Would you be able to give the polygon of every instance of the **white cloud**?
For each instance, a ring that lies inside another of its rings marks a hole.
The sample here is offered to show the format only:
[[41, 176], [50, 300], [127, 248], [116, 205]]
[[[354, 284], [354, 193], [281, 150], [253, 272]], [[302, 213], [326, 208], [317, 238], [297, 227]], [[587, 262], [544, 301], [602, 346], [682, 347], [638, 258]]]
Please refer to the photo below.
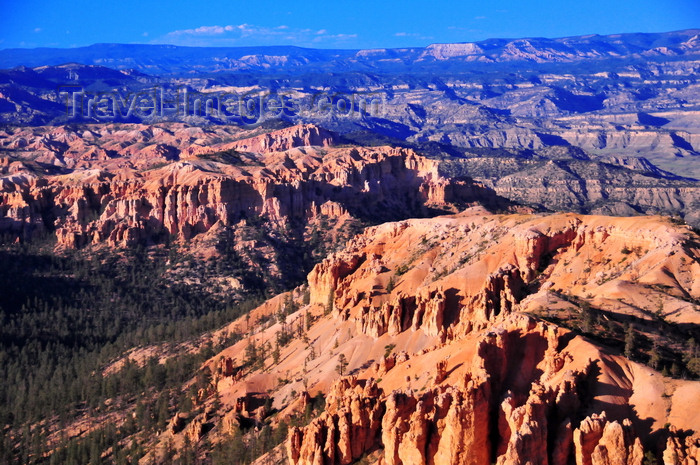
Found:
[[325, 35], [324, 38], [344, 39], [354, 39], [358, 37], [358, 35], [356, 34], [337, 34], [333, 35]]
[[433, 39], [433, 37], [420, 34], [421, 33], [417, 33], [403, 32], [404, 31], [395, 33], [394, 34], [395, 37], [404, 38], [408, 38], [417, 39], [423, 41], [428, 41]]
[[194, 29], [190, 29], [178, 30], [171, 32], [167, 35], [179, 36], [184, 35], [218, 35], [223, 34], [234, 30], [234, 27], [229, 25], [225, 26], [202, 26]]
[[262, 45], [281, 45], [318, 46], [319, 44], [331, 46], [350, 46], [358, 38], [358, 34], [342, 33], [331, 33], [325, 29], [316, 30], [295, 28], [285, 25], [281, 25], [273, 27], [255, 25], [245, 23], [237, 25], [222, 25], [204, 26], [188, 29], [175, 30], [151, 41], [151, 43], [198, 46], [239, 46]]
[[42, 28], [38, 27], [34, 29], [33, 32], [36, 33], [40, 33], [42, 30]]

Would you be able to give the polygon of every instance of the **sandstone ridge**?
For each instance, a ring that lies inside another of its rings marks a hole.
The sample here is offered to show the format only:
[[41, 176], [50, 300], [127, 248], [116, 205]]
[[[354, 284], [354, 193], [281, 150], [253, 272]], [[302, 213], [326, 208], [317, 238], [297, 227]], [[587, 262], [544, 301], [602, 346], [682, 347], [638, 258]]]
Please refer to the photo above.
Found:
[[[693, 413], [700, 395], [700, 382], [669, 377], [652, 368], [641, 347], [625, 357], [619, 340], [625, 337], [622, 327], [632, 321], [637, 340], [650, 341], [672, 354], [683, 329], [700, 323], [700, 313], [694, 303], [700, 297], [698, 236], [689, 228], [655, 217], [641, 224], [633, 218], [574, 215], [493, 215], [476, 206], [456, 215], [399, 221], [372, 227], [315, 267], [306, 285], [271, 300], [224, 330], [245, 332], [248, 336], [208, 361], [203, 368], [214, 372], [210, 393], [215, 390], [223, 405], [210, 421], [224, 430], [233, 413], [261, 426], [295, 419], [309, 409], [312, 397], [325, 396], [325, 410], [305, 425], [291, 427], [283, 451], [289, 464], [352, 464], [362, 460], [379, 464], [559, 464], [564, 465], [643, 464], [652, 454], [667, 464], [691, 464], [698, 459], [700, 425]], [[270, 347], [287, 333], [299, 336], [279, 348], [278, 358], [267, 355], [260, 369], [246, 364], [246, 346]], [[161, 436], [159, 444], [183, 440], [180, 434]], [[197, 401], [209, 406], [212, 393]], [[274, 457], [282, 457], [282, 450], [276, 447]]]

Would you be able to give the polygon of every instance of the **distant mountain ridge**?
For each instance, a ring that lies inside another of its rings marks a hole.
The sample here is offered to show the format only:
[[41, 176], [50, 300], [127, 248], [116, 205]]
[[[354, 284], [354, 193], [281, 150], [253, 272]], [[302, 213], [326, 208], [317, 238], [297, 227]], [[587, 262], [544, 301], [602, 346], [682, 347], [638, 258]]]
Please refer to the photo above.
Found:
[[304, 70], [319, 68], [336, 71], [377, 71], [406, 70], [407, 67], [472, 63], [476, 64], [521, 62], [548, 63], [569, 63], [586, 60], [630, 58], [650, 58], [656, 56], [681, 56], [700, 53], [700, 28], [661, 33], [637, 33], [602, 35], [587, 35], [552, 39], [542, 38], [494, 39], [466, 43], [432, 44], [425, 47], [414, 47], [387, 49], [317, 49], [287, 46], [229, 47], [188, 47], [169, 45], [123, 44], [99, 44], [69, 49], [48, 48], [0, 50], [0, 68], [5, 69], [20, 66], [32, 67], [58, 65], [72, 62], [109, 67], [115, 69], [133, 69], [150, 74], [160, 74], [246, 70], [266, 72]]
[[[314, 123], [364, 144], [403, 142], [440, 151], [495, 149], [537, 151], [549, 147], [578, 147], [595, 156], [625, 159], [644, 157], [661, 169], [686, 177], [700, 178], [700, 53], [700, 28], [670, 33], [597, 35], [552, 39], [495, 39], [463, 44], [435, 44], [420, 48], [357, 50], [321, 50], [287, 46], [273, 47], [204, 48], [153, 45], [104, 44], [75, 49], [0, 50], [0, 66], [29, 65], [0, 70], [0, 124], [12, 126], [62, 125], [76, 123], [131, 123], [180, 122], [195, 126], [251, 124], [281, 120], [286, 124]], [[261, 99], [276, 96], [286, 99], [285, 111], [259, 111], [244, 117], [240, 108], [262, 109]], [[134, 110], [136, 95], [168, 103], [171, 111], [147, 112]], [[99, 94], [118, 109], [101, 115], [93, 104]], [[217, 112], [196, 111], [195, 99], [211, 101]], [[219, 105], [232, 95], [235, 103], [218, 112]], [[176, 110], [174, 102], [183, 102]]]

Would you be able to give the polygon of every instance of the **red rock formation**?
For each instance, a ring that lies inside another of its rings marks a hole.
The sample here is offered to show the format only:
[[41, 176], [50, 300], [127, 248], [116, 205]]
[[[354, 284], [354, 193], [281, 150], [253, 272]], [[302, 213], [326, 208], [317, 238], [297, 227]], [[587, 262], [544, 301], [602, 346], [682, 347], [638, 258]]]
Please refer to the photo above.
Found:
[[380, 392], [373, 381], [359, 381], [353, 377], [340, 379], [332, 388], [328, 395], [326, 411], [305, 428], [291, 428], [287, 442], [288, 458], [292, 464], [305, 463], [313, 464], [324, 463], [347, 465], [360, 458], [365, 451], [369, 450], [377, 444], [381, 418], [383, 413], [383, 406], [379, 401]]
[[382, 441], [385, 448], [385, 460], [387, 465], [430, 464], [452, 463], [459, 464], [488, 464], [490, 453], [489, 426], [489, 405], [490, 387], [486, 378], [467, 379], [462, 388], [452, 386], [443, 388], [435, 388], [419, 397], [398, 393], [392, 393], [387, 400], [387, 412], [382, 422]]
[[184, 433], [191, 443], [197, 443], [202, 436], [204, 431], [203, 418], [200, 414], [192, 420], [187, 426]]
[[[510, 317], [508, 328], [483, 336], [471, 371], [462, 382], [443, 383], [420, 393], [398, 390], [384, 395], [370, 379], [364, 386], [354, 378], [341, 380], [331, 389], [326, 412], [309, 426], [293, 430], [286, 445], [291, 464], [345, 464], [373, 450], [383, 449], [383, 463], [387, 465], [490, 464], [566, 464], [575, 456], [577, 465], [641, 465], [643, 449], [629, 422], [609, 421], [604, 413], [586, 418], [575, 430], [571, 424], [580, 407], [579, 390], [585, 374], [569, 370], [562, 372], [564, 364], [545, 360], [556, 353], [566, 332], [525, 317]], [[353, 410], [352, 405], [364, 406], [372, 420]], [[446, 362], [437, 363], [444, 369]], [[681, 448], [674, 443], [674, 450]]]
[[184, 427], [186, 423], [186, 416], [178, 411], [170, 420], [168, 425], [168, 429], [173, 433], [179, 433]]
[[473, 297], [473, 306], [479, 310], [480, 315], [478, 315], [483, 321], [487, 321], [496, 316], [502, 313], [509, 313], [514, 310], [521, 297], [521, 290], [525, 284], [519, 270], [514, 265], [507, 265], [486, 276], [484, 286], [480, 293]]
[[609, 422], [604, 411], [601, 415], [588, 416], [575, 431], [573, 437], [575, 449], [576, 465], [641, 465], [644, 453], [641, 443], [634, 435], [630, 420], [625, 420], [622, 425], [616, 421]]
[[524, 231], [520, 231], [514, 236], [515, 242], [515, 250], [516, 256], [520, 259], [518, 264], [525, 281], [531, 280], [540, 266], [542, 258], [551, 254], [561, 247], [565, 247], [572, 243], [577, 236], [578, 228], [583, 222], [578, 218], [574, 217], [568, 222], [557, 230], [551, 231], [544, 233], [535, 228], [531, 228]]
[[[376, 339], [386, 334], [394, 336], [410, 330], [448, 339], [458, 338], [476, 329], [482, 329], [520, 308], [522, 300], [540, 286], [551, 286], [548, 279], [566, 276], [567, 281], [560, 289], [578, 285], [578, 293], [587, 295], [586, 285], [601, 284], [614, 273], [625, 281], [635, 280], [637, 275], [621, 275], [620, 265], [611, 264], [611, 258], [606, 258], [597, 275], [587, 275], [593, 257], [602, 261], [605, 249], [615, 253], [626, 248], [636, 248], [640, 253], [655, 250], [678, 250], [683, 239], [659, 222], [631, 235], [632, 219], [603, 225], [598, 217], [565, 215], [555, 224], [535, 221], [503, 227], [492, 223], [475, 225], [475, 214], [456, 217], [444, 223], [421, 220], [411, 220], [370, 228], [351, 242], [345, 250], [329, 257], [314, 268], [308, 278], [312, 302], [325, 305], [332, 293], [336, 315], [355, 321], [357, 330]], [[571, 273], [569, 262], [575, 262], [579, 272]], [[682, 292], [699, 293], [687, 285]], [[392, 279], [391, 292], [386, 292]], [[688, 277], [676, 282], [688, 282]], [[432, 263], [441, 258], [439, 265]], [[488, 253], [484, 250], [493, 245]]]
[[[325, 412], [304, 428], [292, 428], [285, 449], [292, 464], [347, 464], [365, 456], [373, 464], [454, 464], [641, 465], [645, 446], [654, 447], [653, 439], [668, 421], [683, 430], [672, 434], [663, 457], [666, 462], [681, 465], [693, 464], [700, 444], [686, 435], [698, 423], [678, 407], [700, 390], [692, 381], [671, 380], [608, 349], [601, 349], [582, 335], [537, 318], [573, 317], [578, 298], [607, 310], [621, 303], [614, 298], [596, 300], [581, 293], [599, 292], [591, 283], [574, 284], [585, 267], [616, 273], [614, 279], [599, 286], [643, 287], [647, 305], [662, 295], [647, 283], [666, 283], [663, 295], [698, 296], [696, 236], [691, 231], [658, 218], [650, 218], [641, 226], [634, 218], [608, 218], [577, 215], [491, 215], [478, 208], [439, 218], [408, 220], [369, 228], [346, 247], [320, 263], [308, 277], [312, 303], [325, 305], [332, 296], [334, 311], [327, 315], [315, 304], [299, 309], [299, 314], [313, 314], [306, 332], [309, 342], [293, 341], [281, 350], [279, 362], [246, 373], [239, 382], [227, 377], [218, 384], [222, 404], [243, 416], [275, 424], [312, 405], [305, 389], [322, 392], [330, 388]], [[227, 373], [240, 362], [245, 342], [241, 341], [209, 364], [215, 372]], [[268, 393], [277, 415], [245, 405], [241, 394], [253, 388]], [[345, 354], [355, 377], [338, 380], [333, 366], [339, 353]], [[261, 342], [274, 340], [277, 328], [272, 322], [255, 331]], [[679, 298], [675, 303], [689, 322], [698, 315], [688, 301]], [[281, 300], [269, 302], [254, 312], [258, 316], [274, 314]], [[628, 269], [638, 270], [639, 284], [627, 279]], [[221, 422], [221, 430], [231, 430], [229, 416]], [[387, 347], [398, 350], [384, 357]], [[292, 394], [304, 391], [302, 400]], [[615, 307], [605, 317], [615, 317]]]
[[199, 153], [228, 150], [233, 150], [266, 154], [269, 153], [285, 151], [295, 147], [316, 146], [327, 147], [333, 144], [337, 137], [331, 132], [312, 124], [303, 124], [240, 140], [227, 144], [217, 145], [204, 149], [200, 149]]
[[436, 177], [436, 163], [421, 157], [409, 150], [388, 147], [348, 149], [293, 148], [309, 144], [328, 145], [333, 138], [315, 126], [299, 126], [231, 144], [259, 152], [231, 161], [195, 157], [146, 171], [123, 168], [114, 172], [95, 169], [76, 169], [69, 175], [4, 179], [0, 197], [0, 229], [27, 237], [35, 229], [54, 230], [60, 243], [71, 248], [91, 243], [107, 242], [112, 245], [127, 245], [174, 235], [186, 240], [208, 231], [216, 224], [229, 226], [244, 217], [265, 216], [275, 222], [283, 222], [291, 218], [304, 219], [323, 215], [341, 217], [349, 215], [423, 216], [428, 205], [449, 209], [459, 204], [490, 198], [487, 190], [477, 185], [450, 193], [433, 194], [432, 185], [449, 186], [452, 181]]
[[678, 433], [675, 429], [671, 429], [671, 434], [667, 440], [666, 447], [663, 453], [663, 465], [696, 465], [700, 463], [700, 438], [691, 436], [683, 438], [679, 437]]
[[447, 375], [447, 360], [441, 360], [441, 361], [437, 363], [434, 383], [439, 384], [446, 379]]
[[222, 429], [225, 434], [233, 434], [236, 430], [240, 428], [240, 423], [239, 416], [236, 411], [231, 411], [224, 415], [221, 421]]
[[[459, 463], [472, 464], [488, 464], [489, 447], [488, 436], [488, 386], [485, 380], [469, 380], [462, 389], [451, 387], [442, 389], [436, 388], [418, 397], [411, 394], [393, 393], [383, 402], [379, 402], [375, 384], [370, 381], [364, 388], [354, 379], [343, 379], [334, 386], [328, 399], [328, 410], [304, 429], [294, 428], [290, 433], [287, 445], [289, 461], [293, 464], [309, 464], [322, 463], [346, 465], [379, 446], [386, 448], [384, 455], [386, 465]], [[336, 435], [337, 439], [334, 445], [327, 442]], [[379, 438], [380, 422], [382, 434]]]

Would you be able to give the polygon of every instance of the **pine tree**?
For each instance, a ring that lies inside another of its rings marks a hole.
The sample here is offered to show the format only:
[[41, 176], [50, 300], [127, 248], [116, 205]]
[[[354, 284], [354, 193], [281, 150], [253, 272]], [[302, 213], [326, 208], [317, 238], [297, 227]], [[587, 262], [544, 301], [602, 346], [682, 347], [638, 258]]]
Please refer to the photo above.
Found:
[[250, 338], [246, 347], [245, 352], [245, 360], [246, 364], [254, 367], [257, 363], [258, 355], [258, 350], [256, 346], [254, 338]]
[[395, 277], [393, 276], [392, 275], [388, 282], [386, 288], [386, 292], [389, 294], [394, 290], [395, 286]]
[[348, 362], [346, 356], [342, 353], [340, 353], [338, 359], [338, 363], [336, 367], [336, 371], [341, 375], [339, 376], [343, 376], [348, 365]]
[[180, 465], [195, 465], [196, 457], [196, 444], [192, 444], [189, 438], [189, 436], [185, 435], [184, 443], [180, 453]]
[[161, 429], [165, 427], [168, 421], [169, 417], [169, 410], [168, 405], [169, 401], [168, 394], [165, 392], [159, 396], [157, 403], [156, 410], [156, 428]]
[[596, 322], [596, 315], [592, 309], [589, 303], [584, 301], [581, 305], [581, 309], [583, 321], [583, 331], [586, 333], [591, 333]]
[[671, 367], [671, 371], [670, 372], [672, 377], [675, 378], [680, 378], [681, 374], [681, 369], [679, 365], [675, 362], [674, 362]]
[[634, 329], [632, 325], [628, 325], [626, 328], [625, 337], [624, 356], [630, 359], [633, 359], [636, 346], [636, 334]]
[[659, 347], [657, 342], [655, 341], [650, 352], [650, 356], [649, 365], [656, 370], [658, 370], [660, 365], [661, 359], [661, 355], [659, 351]]
[[643, 465], [657, 465], [657, 460], [655, 455], [651, 451], [647, 451], [644, 455], [643, 461]]
[[279, 362], [280, 356], [280, 351], [279, 344], [275, 344], [275, 347], [272, 353], [273, 361], [273, 362], [276, 366]]

